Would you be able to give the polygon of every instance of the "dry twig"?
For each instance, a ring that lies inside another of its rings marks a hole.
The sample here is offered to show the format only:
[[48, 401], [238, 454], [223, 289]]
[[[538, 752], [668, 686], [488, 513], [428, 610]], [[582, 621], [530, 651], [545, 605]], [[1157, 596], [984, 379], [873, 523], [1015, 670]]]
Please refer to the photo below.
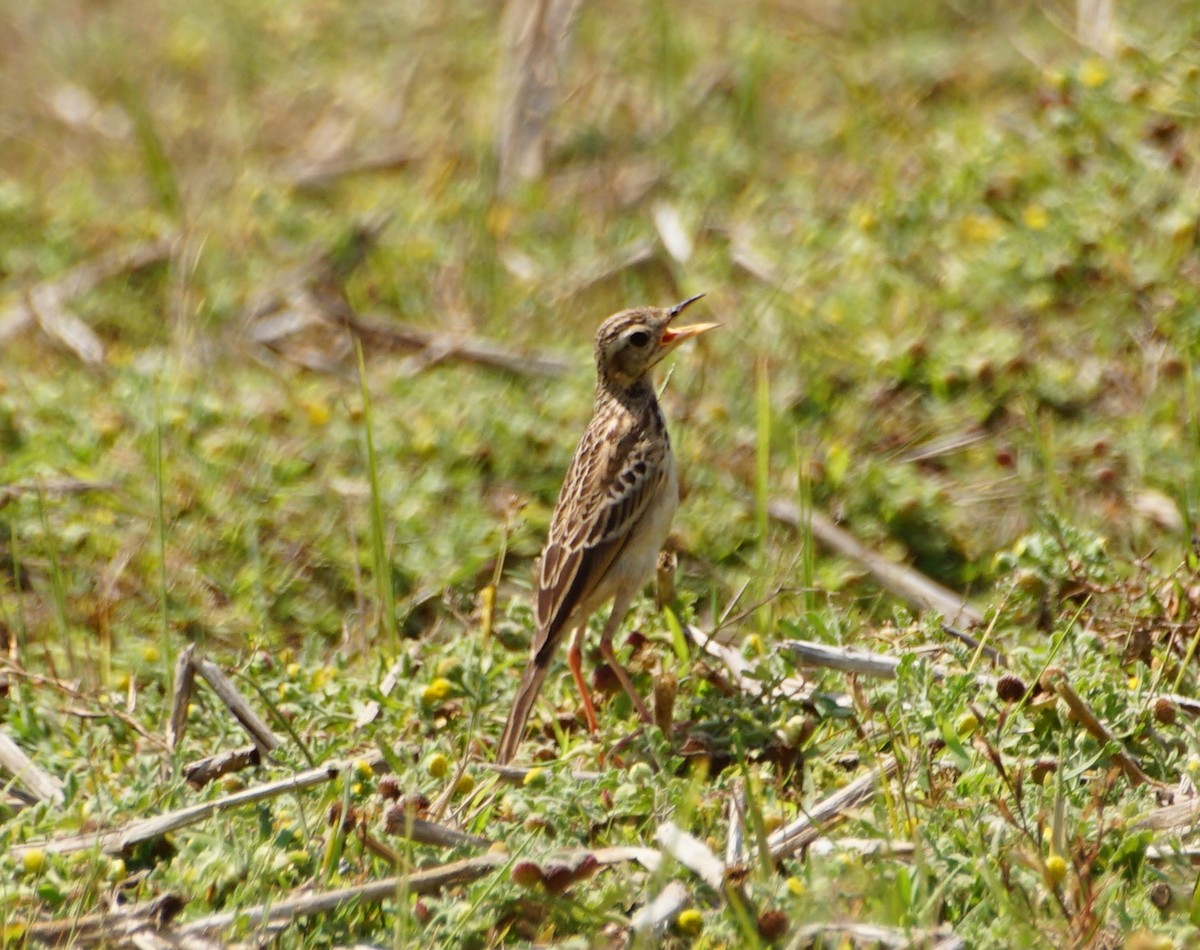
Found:
[[18, 859], [27, 851], [37, 848], [50, 853], [67, 854], [85, 850], [96, 849], [109, 853], [120, 853], [137, 844], [200, 822], [219, 813], [332, 781], [340, 775], [344, 765], [338, 764], [314, 768], [284, 779], [243, 790], [215, 800], [189, 806], [156, 816], [135, 820], [119, 828], [108, 831], [96, 831], [54, 839], [30, 842], [12, 847], [11, 852]]
[[0, 767], [13, 776], [40, 801], [60, 801], [63, 795], [61, 782], [35, 764], [6, 732], [0, 730]]
[[[823, 544], [837, 553], [863, 565], [883, 588], [904, 600], [918, 610], [932, 610], [938, 612], [947, 624], [979, 625], [983, 619], [982, 613], [965, 599], [910, 567], [892, 562], [872, 551], [821, 512], [813, 510], [810, 514], [812, 534]], [[772, 517], [795, 528], [801, 527], [801, 515], [797, 506], [788, 500], [774, 499], [769, 502], [768, 509]]]
[[209, 684], [242, 726], [258, 749], [262, 756], [267, 757], [282, 744], [269, 727], [254, 711], [219, 667], [208, 658], [201, 658], [195, 662], [196, 669]]
[[899, 760], [893, 756], [886, 759], [884, 763], [818, 803], [801, 817], [779, 828], [768, 837], [771, 858], [776, 861], [793, 854], [821, 837], [830, 824], [841, 819], [849, 809], [858, 807], [871, 799], [876, 792], [880, 782], [889, 778], [899, 770]]
[[4, 343], [35, 323], [40, 324], [46, 333], [63, 343], [86, 363], [102, 362], [104, 354], [103, 344], [85, 324], [65, 309], [72, 299], [91, 291], [113, 277], [142, 269], [169, 260], [177, 246], [174, 237], [139, 244], [105, 253], [75, 266], [59, 277], [39, 282], [20, 295], [17, 301], [0, 310], [0, 343]]
[[1115, 736], [1106, 727], [1087, 704], [1071, 686], [1065, 672], [1060, 668], [1052, 667], [1044, 673], [1041, 680], [1043, 688], [1058, 694], [1065, 702], [1077, 721], [1101, 743], [1114, 747], [1113, 759], [1133, 785], [1148, 784], [1158, 788], [1165, 788], [1164, 784], [1148, 776]]

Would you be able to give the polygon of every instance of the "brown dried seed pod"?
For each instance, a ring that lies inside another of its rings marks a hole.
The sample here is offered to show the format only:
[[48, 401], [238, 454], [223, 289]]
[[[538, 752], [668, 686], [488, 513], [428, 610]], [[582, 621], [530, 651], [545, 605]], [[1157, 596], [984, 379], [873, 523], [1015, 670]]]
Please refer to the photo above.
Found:
[[1025, 696], [1027, 689], [1026, 684], [1018, 677], [1012, 674], [1005, 674], [998, 679], [996, 686], [996, 691], [998, 698], [1007, 703], [1017, 702]]
[[1164, 697], [1159, 697], [1154, 704], [1154, 717], [1160, 724], [1167, 725], [1171, 725], [1176, 722], [1178, 711], [1174, 702]]
[[775, 909], [762, 912], [759, 916], [757, 922], [757, 929], [760, 936], [765, 940], [773, 942], [783, 937], [787, 932], [791, 922], [785, 912]]

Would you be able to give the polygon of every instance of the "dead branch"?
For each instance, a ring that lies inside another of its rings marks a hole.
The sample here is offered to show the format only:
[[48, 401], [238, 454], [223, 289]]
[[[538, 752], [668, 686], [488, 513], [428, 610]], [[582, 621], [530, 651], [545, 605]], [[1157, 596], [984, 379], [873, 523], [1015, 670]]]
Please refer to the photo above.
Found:
[[540, 179], [545, 167], [546, 127], [555, 104], [561, 69], [565, 60], [573, 23], [581, 0], [507, 0], [501, 25], [503, 38], [499, 82], [501, 104], [497, 138], [500, 189], [504, 190], [516, 181]]
[[26, 495], [35, 495], [54, 496], [95, 491], [111, 490], [117, 487], [113, 482], [94, 482], [69, 478], [43, 480], [16, 482], [6, 485], [0, 486], [0, 506]]
[[874, 796], [880, 782], [889, 778], [899, 770], [899, 760], [893, 756], [885, 759], [882, 765], [862, 776], [818, 803], [804, 815], [792, 822], [779, 828], [768, 837], [771, 858], [776, 861], [792, 855], [822, 836], [828, 826], [844, 817], [846, 812], [867, 802]]
[[319, 191], [327, 188], [344, 178], [368, 174], [400, 171], [415, 162], [420, 157], [409, 144], [393, 143], [364, 154], [349, 154], [342, 152], [297, 167], [287, 175], [292, 186], [302, 191]]
[[111, 278], [142, 269], [168, 260], [175, 251], [176, 239], [168, 238], [143, 243], [105, 253], [73, 267], [59, 277], [38, 282], [18, 296], [17, 300], [0, 310], [0, 343], [4, 343], [35, 323], [40, 323], [44, 331], [64, 343], [86, 362], [97, 362], [103, 359], [103, 346], [87, 326], [64, 309], [71, 300], [91, 291]]
[[206, 658], [201, 658], [195, 662], [196, 669], [209, 684], [242, 726], [258, 749], [262, 756], [267, 757], [282, 744], [269, 727], [254, 711], [216, 664]]
[[161, 929], [174, 919], [187, 903], [184, 897], [168, 892], [143, 902], [116, 906], [109, 910], [57, 920], [39, 921], [29, 924], [26, 934], [33, 944], [42, 944], [78, 946], [99, 943], [106, 945], [119, 945], [120, 940], [129, 940], [139, 931], [153, 932]]
[[526, 355], [517, 353], [489, 340], [453, 332], [437, 332], [409, 325], [349, 315], [344, 321], [347, 328], [369, 345], [387, 350], [416, 351], [421, 357], [418, 365], [420, 369], [452, 359], [481, 365], [521, 375], [556, 377], [564, 375], [571, 367], [570, 363], [558, 357], [549, 355]]
[[633, 933], [644, 939], [655, 939], [662, 936], [681, 911], [691, 902], [691, 897], [686, 887], [680, 881], [670, 881], [651, 902], [645, 905], [632, 915], [630, 922]]
[[175, 686], [171, 712], [166, 737], [167, 751], [171, 754], [182, 740], [187, 724], [187, 710], [193, 691], [195, 672], [194, 660], [195, 644], [189, 644], [178, 656], [173, 677]]
[[[798, 665], [831, 669], [843, 672], [886, 679], [894, 679], [903, 657], [888, 656], [856, 649], [800, 640], [786, 640], [778, 644], [790, 652]], [[975, 681], [981, 688], [994, 690], [996, 685], [995, 678], [977, 674]], [[937, 664], [931, 666], [930, 671], [934, 678], [941, 680], [950, 675], [950, 671]]]
[[1200, 797], [1195, 797], [1158, 808], [1137, 823], [1134, 828], [1144, 828], [1157, 831], [1174, 831], [1182, 829], [1192, 829], [1200, 818]]
[[5, 731], [0, 730], [0, 767], [20, 781], [37, 799], [44, 801], [61, 801], [63, 793], [61, 782], [37, 766]]
[[918, 947], [928, 947], [932, 950], [962, 950], [967, 944], [944, 927], [931, 931], [916, 932], [910, 929], [904, 930], [854, 922], [832, 922], [807, 925], [798, 930], [792, 940], [787, 946], [787, 950], [796, 950], [816, 946], [828, 946], [896, 949]]
[[107, 853], [120, 853], [137, 844], [200, 822], [219, 813], [272, 798], [286, 793], [299, 791], [332, 781], [340, 775], [344, 765], [340, 763], [308, 770], [290, 777], [237, 792], [209, 802], [200, 803], [148, 818], [138, 819], [114, 830], [92, 832], [60, 838], [26, 843], [12, 847], [10, 852], [18, 858], [31, 849], [41, 849], [49, 853], [67, 854], [83, 850], [98, 849]]
[[[882, 587], [907, 602], [918, 610], [932, 610], [938, 612], [947, 624], [979, 625], [983, 620], [982, 613], [963, 597], [940, 585], [911, 567], [894, 563], [875, 553], [821, 512], [814, 510], [810, 512], [812, 533], [820, 542], [840, 555], [863, 565]], [[768, 505], [768, 511], [773, 518], [797, 529], [801, 528], [802, 520], [798, 507], [792, 502], [782, 499], [772, 499]]]
[[259, 746], [251, 745], [215, 754], [185, 765], [182, 771], [185, 780], [194, 788], [199, 789], [225, 775], [248, 768], [258, 767], [262, 761]]
[[656, 839], [666, 853], [699, 877], [711, 888], [718, 893], [723, 893], [723, 888], [726, 868], [724, 862], [711, 851], [706, 844], [680, 828], [670, 820], [660, 825], [656, 831]]
[[[750, 674], [750, 663], [737, 649], [721, 642], [694, 625], [686, 625], [685, 631], [690, 639], [708, 653], [722, 662], [729, 671], [739, 691], [755, 698], [763, 698], [765, 691], [762, 683]], [[790, 677], [783, 680], [766, 698], [788, 700], [811, 706], [814, 692], [811, 686], [801, 679]], [[847, 697], [822, 696], [843, 708], [851, 708], [852, 704]]]
[[425, 894], [478, 879], [496, 870], [510, 860], [505, 854], [489, 853], [475, 857], [355, 886], [335, 890], [307, 893], [248, 908], [215, 914], [192, 921], [177, 929], [183, 935], [217, 935], [236, 923], [279, 925], [300, 917], [328, 913], [351, 903], [375, 903], [392, 898], [401, 893]]
[[1165, 788], [1164, 783], [1154, 780], [1144, 772], [1137, 761], [1127, 751], [1122, 744], [1105, 726], [1082, 698], [1072, 688], [1064, 670], [1052, 666], [1043, 674], [1041, 684], [1048, 691], [1057, 693], [1064, 701], [1076, 719], [1101, 743], [1114, 747], [1113, 758], [1126, 776], [1134, 785], [1147, 784], [1157, 788]]

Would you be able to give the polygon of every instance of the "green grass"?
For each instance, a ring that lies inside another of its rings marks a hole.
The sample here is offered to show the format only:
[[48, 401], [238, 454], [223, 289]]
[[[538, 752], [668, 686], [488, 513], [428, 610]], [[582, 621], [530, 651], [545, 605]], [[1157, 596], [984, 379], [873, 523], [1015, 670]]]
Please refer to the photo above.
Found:
[[[1119, 946], [1131, 933], [1188, 946], [1200, 925], [1187, 858], [1146, 856], [1181, 839], [1136, 828], [1156, 799], [1118, 774], [1108, 750], [1041, 693], [1011, 706], [974, 684], [985, 663], [846, 562], [765, 518], [769, 496], [828, 513], [869, 545], [968, 595], [988, 613], [988, 638], [1028, 686], [1056, 666], [1152, 778], [1172, 786], [1200, 771], [1194, 720], [1155, 714], [1154, 692], [1195, 693], [1197, 461], [1197, 198], [1200, 21], [1189, 3], [1118, 9], [1119, 51], [1107, 62], [1073, 42], [1071, 4], [996, 9], [978, 3], [583, 5], [563, 72], [544, 179], [498, 194], [492, 142], [499, 12], [488, 5], [153, 4], [15, 4], [0, 35], [0, 304], [100, 253], [177, 233], [181, 250], [169, 264], [112, 279], [69, 304], [106, 344], [106, 365], [87, 369], [34, 328], [0, 345], [0, 628], [14, 660], [2, 725], [35, 762], [65, 783], [64, 802], [4, 813], [2, 848], [153, 815], [318, 763], [387, 753], [401, 792], [447, 802], [442, 818], [537, 862], [558, 848], [652, 844], [667, 818], [723, 852], [730, 794], [745, 788], [749, 830], [791, 819], [893, 753], [902, 771], [829, 835], [911, 842], [912, 858], [820, 855], [749, 866], [739, 905], [678, 870], [615, 865], [560, 895], [519, 887], [506, 870], [435, 894], [351, 907], [289, 926], [285, 944], [476, 945], [600, 938], [681, 874], [700, 912], [668, 933], [668, 946], [750, 946], [762, 911], [783, 910], [790, 925], [844, 919], [917, 930], [949, 926], [971, 946]], [[645, 690], [662, 669], [678, 677], [674, 736], [646, 735], [599, 763], [635, 722], [624, 696], [604, 703], [600, 740], [581, 732], [567, 675], [549, 677], [524, 753], [552, 758], [536, 782], [504, 786], [484, 767], [527, 652], [532, 566], [591, 397], [590, 336], [604, 315], [636, 303], [667, 304], [697, 292], [723, 329], [673, 356], [665, 395], [685, 490], [676, 525], [678, 620], [711, 627], [738, 595], [731, 632], [769, 683], [796, 673], [774, 641], [797, 636], [903, 656], [893, 682], [814, 673], [819, 691], [851, 696], [851, 708], [726, 696], [706, 657], [686, 647], [647, 595], [626, 622], [652, 642], [630, 665]], [[252, 906], [302, 886], [348, 886], [397, 872], [328, 820], [330, 806], [354, 807], [411, 869], [467, 855], [386, 837], [376, 777], [353, 771], [334, 783], [213, 819], [121, 856], [51, 857], [37, 870], [0, 858], [0, 905], [6, 927], [97, 912], [117, 882], [131, 901], [174, 891], [188, 900], [181, 920]], [[335, 373], [308, 372], [243, 340], [245, 307], [280, 275], [322, 250], [344, 265], [355, 224], [381, 211], [392, 219], [342, 288], [357, 312], [566, 356], [574, 368], [562, 379], [515, 376], [450, 359], [416, 371], [404, 355], [366, 350]], [[285, 740], [277, 764], [195, 792], [176, 766], [246, 742], [213, 695], [198, 691], [176, 763], [133, 725], [164, 735], [174, 657], [189, 642], [225, 667]], [[413, 156], [399, 171], [348, 176], [319, 191], [293, 188], [288, 175], [342, 139], [364, 155], [401, 142]], [[660, 248], [637, 267], [611, 269], [638, 242], [656, 242], [654, 203], [672, 204], [695, 240], [686, 265]], [[1174, 888], [1175, 904], [1161, 912], [1148, 896], [1156, 883]], [[90, 492], [54, 491], [63, 477], [96, 483]], [[569, 766], [601, 771], [582, 791]]]

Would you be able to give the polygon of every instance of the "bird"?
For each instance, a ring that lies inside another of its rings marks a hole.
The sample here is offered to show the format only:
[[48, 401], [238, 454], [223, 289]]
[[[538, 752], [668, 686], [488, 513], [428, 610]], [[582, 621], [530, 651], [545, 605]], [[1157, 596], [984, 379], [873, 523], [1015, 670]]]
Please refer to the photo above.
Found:
[[665, 420], [651, 379], [651, 369], [680, 344], [720, 326], [714, 322], [675, 327], [672, 322], [703, 293], [668, 308], [639, 307], [618, 312], [601, 323], [595, 338], [596, 384], [592, 418], [570, 462], [553, 514], [547, 539], [538, 561], [535, 606], [536, 629], [531, 651], [497, 749], [496, 760], [504, 765], [513, 759], [552, 659], [569, 630], [575, 630], [566, 659], [581, 699], [589, 732], [598, 732], [594, 706], [582, 673], [581, 650], [589, 618], [610, 599], [614, 603], [601, 635], [600, 653], [616, 676], [643, 722], [652, 722], [650, 713], [614, 652], [613, 639], [634, 598], [653, 571], [679, 502], [676, 469]]

